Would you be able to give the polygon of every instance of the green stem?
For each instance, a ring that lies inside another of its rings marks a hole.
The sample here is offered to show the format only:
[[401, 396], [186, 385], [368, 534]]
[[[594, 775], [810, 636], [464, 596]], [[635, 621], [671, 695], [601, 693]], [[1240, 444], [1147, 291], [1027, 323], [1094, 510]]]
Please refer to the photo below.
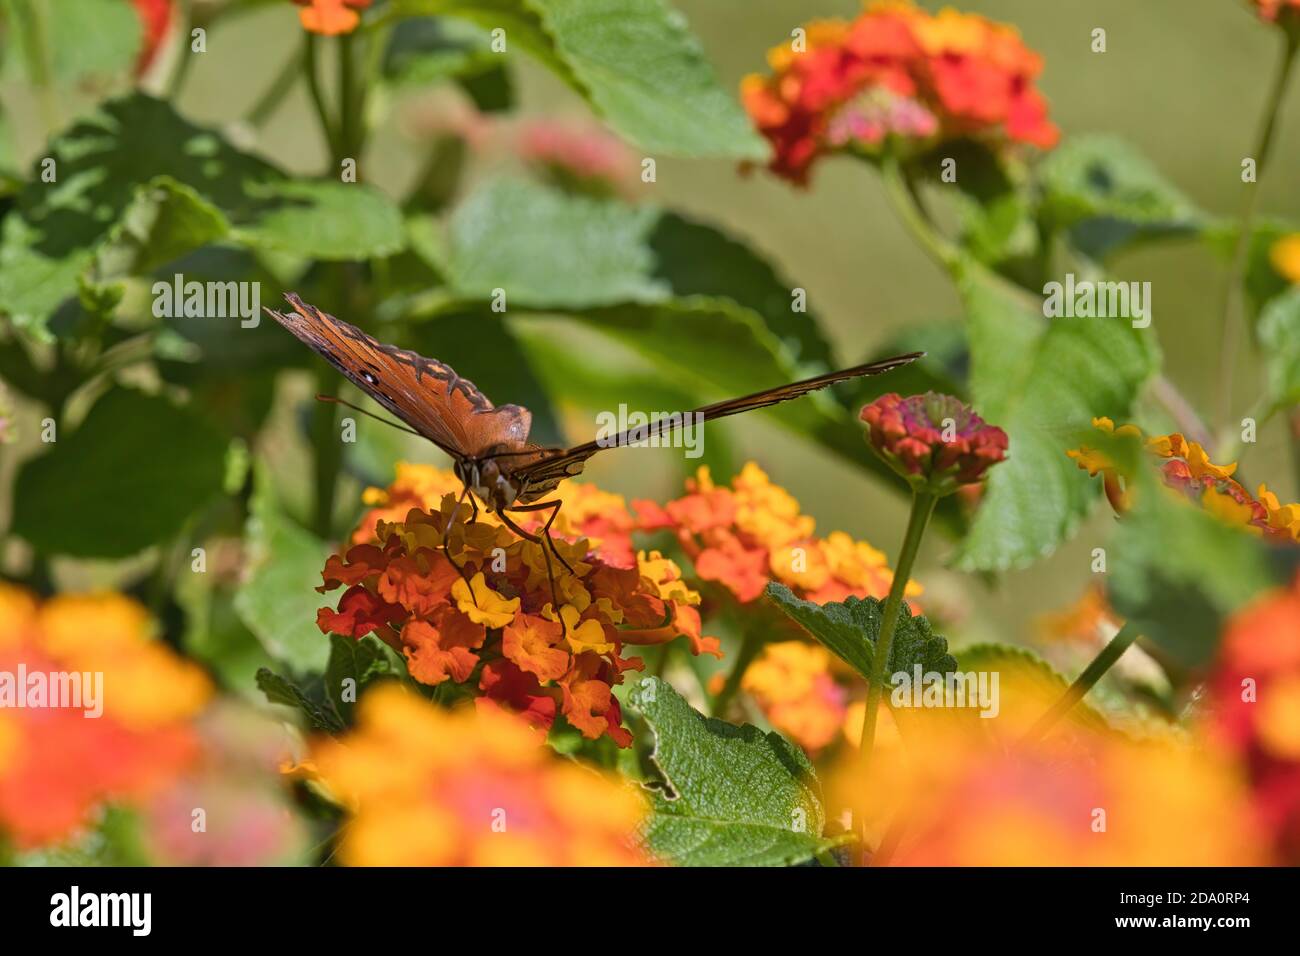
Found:
[[334, 156], [335, 165], [334, 176], [339, 174], [338, 165], [343, 159], [350, 158], [356, 161], [357, 131], [359, 119], [356, 114], [356, 91], [353, 36], [349, 33], [340, 36], [337, 50], [338, 58], [338, 83], [337, 100], [339, 116], [338, 154]]
[[761, 650], [764, 642], [755, 632], [749, 631], [745, 635], [723, 687], [712, 702], [712, 715], [718, 718], [722, 715], [739, 690], [745, 672]]
[[291, 90], [305, 61], [305, 40], [293, 55], [286, 59], [270, 84], [254, 104], [247, 115], [247, 121], [250, 126], [260, 129], [272, 116]]
[[61, 126], [61, 115], [53, 81], [43, 12], [36, 9], [35, 4], [27, 2], [15, 5], [13, 10], [16, 30], [20, 35], [31, 80], [36, 88], [41, 118], [48, 137], [52, 136]]
[[874, 745], [878, 711], [883, 695], [885, 675], [904, 596], [923, 536], [937, 501], [937, 496], [928, 491], [919, 491], [914, 494], [910, 517], [888, 597], [884, 608], [880, 633], [874, 650], [860, 746], [864, 766], [868, 766]]
[[1033, 725], [1024, 738], [1026, 742], [1036, 741], [1043, 737], [1078, 703], [1133, 644], [1139, 635], [1131, 623], [1126, 623], [1070, 686], [1062, 697]]
[[309, 94], [314, 106], [320, 127], [332, 161], [337, 159], [340, 154], [337, 132], [327, 109], [319, 80], [317, 68], [317, 36], [309, 31], [305, 36], [303, 63]]
[[961, 259], [960, 250], [938, 232], [920, 207], [917, 193], [905, 175], [897, 157], [888, 152], [882, 160], [881, 168], [882, 178], [887, 194], [897, 214], [912, 235], [937, 264], [951, 274]]
[[1266, 104], [1264, 118], [1253, 154], [1256, 165], [1255, 181], [1247, 185], [1247, 190], [1239, 220], [1239, 230], [1224, 293], [1221, 329], [1220, 370], [1218, 386], [1217, 417], [1220, 425], [1227, 423], [1232, 401], [1232, 386], [1242, 325], [1242, 285], [1252, 239], [1252, 226], [1266, 166], [1271, 154], [1281, 108], [1300, 46], [1300, 31], [1287, 30], [1283, 51]]
[[196, 55], [191, 47], [194, 23], [193, 4], [192, 0], [181, 0], [181, 27], [180, 38], [181, 45], [178, 61], [168, 81], [167, 88], [167, 99], [174, 102], [182, 90]]

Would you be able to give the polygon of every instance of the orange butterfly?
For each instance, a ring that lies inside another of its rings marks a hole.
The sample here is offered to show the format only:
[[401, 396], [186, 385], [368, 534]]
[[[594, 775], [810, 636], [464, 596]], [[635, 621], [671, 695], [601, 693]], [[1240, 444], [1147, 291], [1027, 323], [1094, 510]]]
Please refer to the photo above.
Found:
[[[560, 499], [540, 501], [566, 478], [580, 474], [587, 460], [601, 450], [638, 443], [673, 430], [686, 421], [707, 421], [790, 400], [840, 381], [887, 372], [916, 360], [925, 353], [915, 352], [811, 378], [742, 397], [707, 405], [683, 416], [666, 417], [612, 436], [566, 449], [550, 449], [528, 442], [532, 413], [517, 404], [496, 406], [478, 389], [443, 362], [380, 342], [354, 326], [303, 302], [294, 292], [284, 296], [295, 311], [286, 314], [266, 308], [269, 315], [336, 367], [347, 378], [408, 425], [410, 431], [431, 441], [453, 459], [454, 470], [473, 509], [471, 521], [477, 519], [476, 497], [514, 533], [543, 547], [553, 596], [555, 592], [551, 554], [573, 574], [573, 570], [555, 548], [549, 532], [561, 505]], [[551, 511], [538, 535], [521, 529], [508, 514], [547, 511]]]

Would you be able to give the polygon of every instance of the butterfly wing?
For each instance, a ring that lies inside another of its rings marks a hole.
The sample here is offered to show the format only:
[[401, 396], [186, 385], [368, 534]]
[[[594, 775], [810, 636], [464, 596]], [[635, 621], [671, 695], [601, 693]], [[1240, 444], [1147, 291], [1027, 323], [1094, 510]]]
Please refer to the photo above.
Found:
[[450, 366], [417, 353], [380, 342], [354, 326], [303, 302], [295, 293], [284, 295], [294, 310], [291, 314], [265, 309], [278, 322], [333, 365], [355, 385], [449, 455], [462, 460], [504, 445], [518, 446], [526, 442], [531, 423], [531, 412], [517, 405], [496, 406], [469, 381], [458, 376]]
[[535, 458], [504, 460], [502, 464], [525, 489], [519, 499], [526, 504], [553, 490], [564, 479], [581, 473], [587, 460], [601, 450], [633, 444], [674, 430], [687, 422], [708, 421], [791, 400], [841, 381], [880, 374], [911, 363], [926, 353], [914, 352], [830, 373], [738, 398], [718, 402], [679, 416], [662, 417], [646, 426], [629, 429], [614, 436], [597, 440], [560, 452], [537, 451]]

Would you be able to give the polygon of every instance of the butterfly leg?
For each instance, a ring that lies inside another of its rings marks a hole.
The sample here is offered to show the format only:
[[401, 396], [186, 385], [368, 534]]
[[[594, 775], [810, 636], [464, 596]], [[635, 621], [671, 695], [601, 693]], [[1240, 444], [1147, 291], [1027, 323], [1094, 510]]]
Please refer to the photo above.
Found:
[[562, 501], [557, 499], [552, 501], [514, 507], [509, 510], [519, 513], [536, 512], [550, 509], [551, 513], [542, 528], [541, 534], [551, 552], [570, 573], [576, 576], [576, 572], [563, 556], [559, 552], [550, 533], [550, 529], [562, 505]]
[[504, 525], [517, 535], [540, 546], [546, 563], [546, 567], [552, 598], [552, 606], [562, 626], [563, 632], [567, 637], [567, 627], [560, 612], [560, 603], [556, 586], [551, 557], [545, 545], [545, 540], [542, 536], [526, 531], [511, 519], [503, 509], [498, 513]]
[[[477, 599], [471, 584], [470, 579], [463, 565], [457, 563], [452, 557], [448, 546], [449, 532], [445, 533], [442, 549], [447, 560], [456, 570], [467, 586], [472, 600], [477, 608]], [[457, 502], [452, 518], [447, 527], [448, 532], [467, 495], [474, 510], [469, 523], [473, 523], [477, 516], [477, 508], [469, 488], [466, 487]]]

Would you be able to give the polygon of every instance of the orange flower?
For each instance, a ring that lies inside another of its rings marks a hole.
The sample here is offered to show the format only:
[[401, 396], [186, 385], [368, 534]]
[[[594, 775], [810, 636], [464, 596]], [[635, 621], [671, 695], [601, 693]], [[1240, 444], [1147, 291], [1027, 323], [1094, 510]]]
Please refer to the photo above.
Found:
[[369, 691], [359, 704], [357, 728], [344, 739], [318, 741], [312, 752], [320, 779], [355, 815], [344, 831], [340, 857], [347, 865], [418, 866], [589, 866], [640, 865], [649, 862], [636, 846], [637, 831], [648, 809], [634, 788], [552, 755], [518, 720], [489, 710], [444, 711], [391, 684]]
[[[798, 502], [784, 489], [774, 484], [756, 463], [748, 462], [729, 488], [715, 486], [707, 466], [686, 482], [687, 495], [662, 507], [647, 501], [633, 502], [643, 530], [672, 529], [701, 579], [721, 583], [742, 603], [758, 599], [769, 581], [778, 580], [790, 586], [800, 597], [820, 603], [842, 600], [849, 596], [884, 598], [894, 580], [884, 555], [864, 542], [857, 541], [839, 531], [822, 540], [814, 536], [815, 519], [801, 513]], [[909, 581], [907, 595], [913, 597], [921, 593], [920, 585]]]
[[333, 36], [350, 33], [356, 28], [360, 21], [359, 15], [356, 11], [370, 6], [371, 0], [293, 0], [304, 9], [299, 10], [300, 21], [305, 30], [322, 35]]
[[140, 18], [143, 30], [142, 44], [134, 69], [135, 76], [139, 77], [148, 70], [160, 48], [169, 26], [172, 14], [172, 0], [133, 0], [136, 11]]
[[878, 154], [892, 141], [918, 153], [948, 138], [978, 137], [1000, 147], [1013, 141], [1051, 149], [1060, 135], [1048, 118], [1046, 102], [1033, 83], [1043, 67], [1039, 56], [1026, 48], [1014, 28], [949, 9], [933, 15], [899, 0], [871, 4], [853, 23], [830, 19], [808, 23], [791, 41], [768, 52], [771, 75], [750, 74], [741, 83], [742, 100], [761, 133], [773, 144], [772, 171], [797, 183], [805, 184], [811, 166], [820, 156], [844, 150]]
[[[199, 667], [178, 658], [151, 635], [148, 616], [139, 604], [118, 594], [55, 597], [41, 604], [23, 590], [0, 582], [0, 722], [0, 827], [22, 848], [62, 841], [87, 822], [94, 808], [107, 801], [141, 801], [170, 784], [194, 758], [197, 744], [190, 721], [206, 702], [212, 689]], [[52, 675], [77, 676], [87, 696], [55, 705]], [[50, 694], [32, 699], [33, 675], [40, 675], [39, 683], [49, 682]], [[26, 706], [20, 706], [7, 695], [22, 695]], [[27, 674], [27, 686], [18, 686], [18, 674]], [[95, 695], [96, 675], [103, 676]]]
[[[1149, 438], [1145, 447], [1153, 456], [1167, 460], [1160, 470], [1163, 484], [1225, 522], [1268, 537], [1300, 542], [1300, 505], [1281, 505], [1276, 497], [1261, 484], [1258, 500], [1232, 477], [1238, 466], [1234, 463], [1223, 465], [1213, 463], [1202, 446], [1177, 433]], [[1091, 475], [1103, 474], [1106, 494], [1117, 513], [1124, 513], [1131, 505], [1124, 476], [1106, 454], [1084, 445], [1065, 453]], [[1141, 437], [1141, 431], [1131, 424], [1117, 429], [1109, 418], [1092, 419], [1094, 427], [1103, 432]]]
[[[631, 546], [632, 518], [618, 496], [573, 483], [559, 493], [567, 505], [552, 528], [557, 549], [576, 574], [555, 563], [558, 609], [554, 602], [542, 547], [517, 537], [485, 511], [470, 525], [470, 505], [458, 505], [451, 474], [422, 466], [401, 465], [392, 488], [367, 492], [366, 501], [379, 507], [364, 517], [348, 551], [326, 561], [321, 592], [348, 586], [335, 609], [323, 608], [317, 613], [320, 630], [358, 637], [372, 632], [405, 656], [411, 677], [424, 684], [473, 683], [483, 709], [501, 708], [523, 715], [538, 728], [549, 729], [559, 713], [590, 739], [606, 735], [624, 747], [631, 743], [614, 690], [626, 669], [642, 667], [640, 659], [622, 656], [626, 645], [655, 644], [685, 636], [695, 653], [722, 654], [717, 639], [701, 634], [697, 594], [686, 586], [676, 565], [655, 552], [635, 554]], [[600, 534], [601, 546], [581, 535], [581, 527]], [[541, 518], [528, 518], [523, 527], [536, 527]]]
[[835, 739], [845, 720], [848, 691], [834, 681], [831, 671], [833, 658], [825, 648], [800, 641], [770, 643], [743, 674], [741, 688], [753, 696], [772, 725], [814, 754]]
[[1272, 835], [1281, 860], [1290, 865], [1300, 864], [1300, 639], [1300, 576], [1291, 587], [1265, 595], [1236, 614], [1229, 622], [1219, 649], [1219, 657], [1209, 683], [1210, 692], [1209, 730], [1215, 738], [1237, 756], [1249, 772], [1259, 816]]

